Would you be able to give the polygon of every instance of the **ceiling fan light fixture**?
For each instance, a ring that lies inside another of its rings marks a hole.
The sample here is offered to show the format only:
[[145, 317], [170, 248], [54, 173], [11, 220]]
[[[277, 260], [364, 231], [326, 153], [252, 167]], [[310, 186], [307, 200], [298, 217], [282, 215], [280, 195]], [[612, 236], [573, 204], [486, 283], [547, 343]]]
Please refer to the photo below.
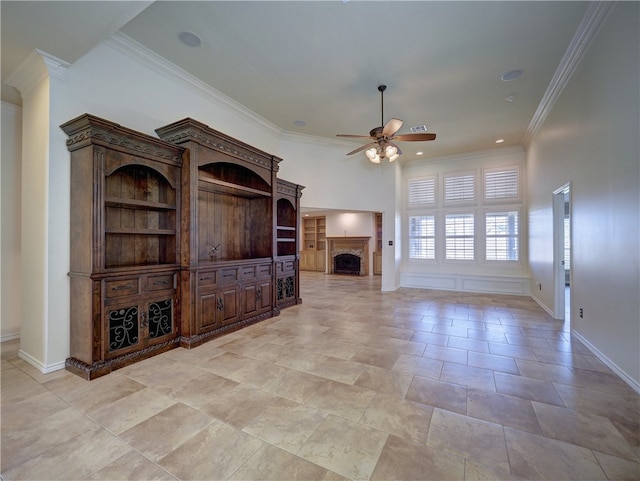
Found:
[[390, 158], [396, 155], [397, 155], [397, 149], [395, 146], [391, 145], [387, 145], [385, 148], [385, 155]]
[[373, 160], [375, 157], [379, 157], [378, 155], [377, 148], [375, 147], [371, 147], [365, 151], [365, 154], [369, 160]]
[[399, 155], [400, 154], [396, 153], [395, 154], [389, 157], [389, 161], [390, 163], [395, 161], [398, 157], [399, 159]]

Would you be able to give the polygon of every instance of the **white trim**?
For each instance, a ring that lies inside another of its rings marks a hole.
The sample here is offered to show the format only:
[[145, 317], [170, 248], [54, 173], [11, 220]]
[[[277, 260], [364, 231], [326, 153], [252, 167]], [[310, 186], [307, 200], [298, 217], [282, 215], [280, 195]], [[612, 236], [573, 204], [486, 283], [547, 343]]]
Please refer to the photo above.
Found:
[[2, 335], [0, 338], [0, 343], [5, 343], [3, 342], [11, 341], [16, 339], [20, 339], [20, 333], [18, 330], [18, 332]]
[[18, 357], [26, 362], [35, 368], [40, 372], [46, 374], [56, 371], [61, 370], [65, 368], [65, 361], [58, 362], [50, 365], [43, 364], [39, 361], [24, 351], [20, 349], [18, 352]]
[[621, 369], [611, 360], [606, 356], [596, 347], [594, 345], [578, 332], [572, 329], [571, 334], [573, 335], [581, 342], [601, 361], [617, 375], [637, 393], [640, 394], [640, 383], [634, 379]]
[[551, 80], [549, 85], [520, 142], [524, 146], [528, 146], [532, 139], [540, 129], [554, 106], [561, 93], [573, 75], [603, 23], [612, 10], [616, 2], [603, 1], [590, 3], [583, 18]]
[[21, 119], [22, 117], [22, 106], [13, 104], [9, 102], [3, 101], [1, 101], [1, 107], [2, 111], [15, 116], [16, 118]]
[[555, 319], [553, 311], [547, 306], [544, 303], [544, 302], [534, 295], [530, 293], [530, 297], [551, 317]]
[[271, 134], [280, 135], [284, 132], [280, 128], [209, 85], [150, 50], [126, 35], [118, 31], [111, 35], [104, 43], [109, 46], [128, 56], [135, 61], [145, 65], [159, 74], [176, 82], [186, 86], [195, 92], [205, 96], [222, 105], [231, 112], [242, 116], [262, 127]]
[[37, 85], [49, 76], [58, 79], [64, 79], [65, 73], [70, 64], [65, 61], [38, 49], [34, 49], [29, 55], [11, 75], [7, 79], [5, 83], [16, 88], [21, 94], [23, 98]]
[[525, 149], [521, 146], [509, 146], [507, 147], [503, 147], [469, 153], [457, 154], [431, 158], [422, 158], [404, 162], [401, 164], [404, 166], [409, 167], [413, 164], [419, 165], [441, 163], [449, 163], [452, 161], [464, 161], [488, 157], [493, 157], [510, 154], [517, 154], [524, 153]]
[[431, 274], [407, 272], [401, 273], [401, 287], [467, 292], [513, 295], [530, 296], [530, 278], [518, 276], [493, 276], [458, 274]]

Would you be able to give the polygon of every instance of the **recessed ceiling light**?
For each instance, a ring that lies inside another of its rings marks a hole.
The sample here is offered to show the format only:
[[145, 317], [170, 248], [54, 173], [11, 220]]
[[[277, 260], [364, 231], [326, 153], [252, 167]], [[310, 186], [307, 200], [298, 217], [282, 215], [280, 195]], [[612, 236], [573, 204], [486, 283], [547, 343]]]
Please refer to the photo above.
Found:
[[496, 143], [503, 143], [504, 141], [504, 139], [499, 139], [494, 142]]
[[423, 155], [423, 152], [422, 151], [418, 151], [417, 153], [416, 151], [416, 155], [421, 156], [419, 155]]
[[182, 43], [190, 47], [198, 47], [201, 45], [201, 41], [200, 37], [196, 34], [188, 31], [184, 31], [179, 33], [178, 37]]
[[306, 126], [306, 122], [303, 120], [295, 120], [294, 123], [295, 126], [302, 127]]
[[518, 69], [519, 70], [512, 70], [507, 72], [502, 75], [501, 80], [506, 81], [511, 81], [517, 79], [522, 75], [523, 71]]

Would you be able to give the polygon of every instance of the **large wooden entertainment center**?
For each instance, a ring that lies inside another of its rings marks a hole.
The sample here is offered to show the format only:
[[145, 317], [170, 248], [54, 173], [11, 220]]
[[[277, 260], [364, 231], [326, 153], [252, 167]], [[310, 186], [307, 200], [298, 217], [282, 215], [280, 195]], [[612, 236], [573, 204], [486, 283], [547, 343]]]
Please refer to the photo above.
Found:
[[298, 241], [299, 209], [302, 186], [276, 178], [280, 159], [188, 118], [157, 129], [158, 139], [91, 115], [85, 114], [62, 125], [71, 155], [71, 351], [65, 367], [89, 380], [121, 367], [178, 346], [189, 348], [225, 333], [279, 314], [280, 309], [300, 303]]

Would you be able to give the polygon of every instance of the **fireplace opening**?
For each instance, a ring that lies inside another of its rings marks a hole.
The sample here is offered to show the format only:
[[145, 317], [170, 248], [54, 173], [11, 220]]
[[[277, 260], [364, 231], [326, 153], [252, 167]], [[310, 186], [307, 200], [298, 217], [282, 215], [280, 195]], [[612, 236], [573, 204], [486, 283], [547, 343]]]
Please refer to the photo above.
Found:
[[339, 254], [334, 257], [334, 274], [360, 275], [361, 261], [359, 257], [354, 254]]

